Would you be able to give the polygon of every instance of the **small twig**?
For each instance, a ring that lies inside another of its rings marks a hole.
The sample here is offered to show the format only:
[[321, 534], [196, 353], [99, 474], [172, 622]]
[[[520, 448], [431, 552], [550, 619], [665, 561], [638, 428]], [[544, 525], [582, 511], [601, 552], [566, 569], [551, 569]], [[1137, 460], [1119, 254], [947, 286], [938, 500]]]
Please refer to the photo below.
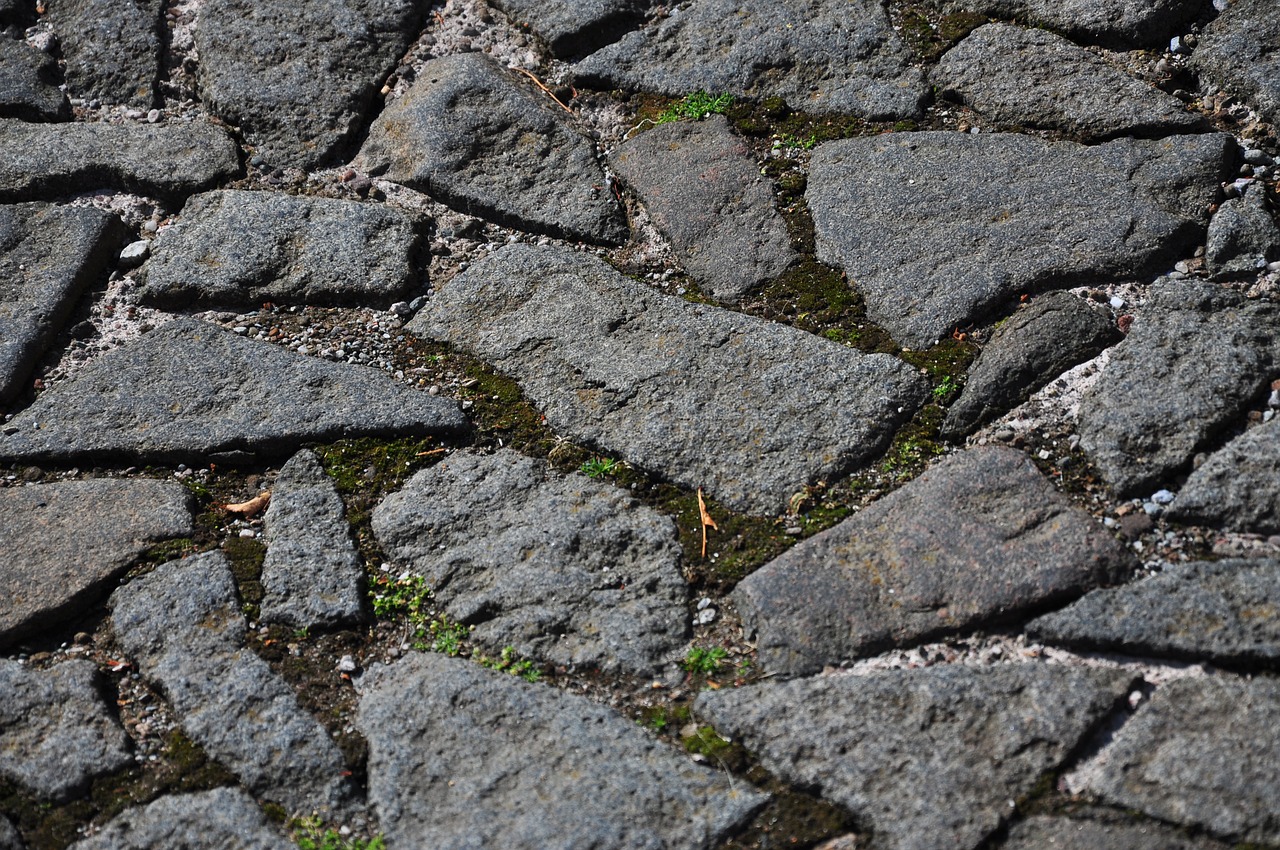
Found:
[[706, 559], [707, 533], [707, 527], [719, 530], [717, 525], [710, 515], [705, 504], [701, 488], [699, 488], [697, 492], [698, 505], [701, 519], [702, 541], [702, 545], [701, 558]]
[[447, 451], [447, 448], [443, 447], [435, 449], [416, 453], [416, 457], [422, 457], [436, 455]]
[[573, 115], [573, 110], [565, 104], [541, 81], [532, 72], [519, 68], [513, 69], [527, 76], [543, 91], [567, 112]]

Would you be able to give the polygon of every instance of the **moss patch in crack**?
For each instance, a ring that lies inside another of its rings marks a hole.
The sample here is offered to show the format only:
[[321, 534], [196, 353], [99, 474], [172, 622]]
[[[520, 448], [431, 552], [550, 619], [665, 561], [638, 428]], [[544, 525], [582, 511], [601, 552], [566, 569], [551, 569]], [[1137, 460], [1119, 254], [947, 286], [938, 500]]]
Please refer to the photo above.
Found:
[[875, 465], [878, 472], [890, 477], [895, 484], [902, 484], [923, 472], [932, 460], [945, 452], [945, 446], [937, 434], [945, 415], [944, 409], [939, 404], [927, 404], [918, 411], [911, 421], [899, 429], [881, 460]]
[[988, 18], [975, 13], [963, 12], [942, 15], [936, 10], [907, 4], [899, 7], [893, 17], [898, 25], [901, 37], [918, 61], [930, 64], [937, 62], [942, 55], [976, 28], [988, 22]]
[[245, 615], [251, 619], [257, 619], [264, 592], [261, 580], [262, 567], [267, 547], [257, 538], [230, 537], [223, 541], [222, 550], [230, 565], [235, 582], [239, 591]]

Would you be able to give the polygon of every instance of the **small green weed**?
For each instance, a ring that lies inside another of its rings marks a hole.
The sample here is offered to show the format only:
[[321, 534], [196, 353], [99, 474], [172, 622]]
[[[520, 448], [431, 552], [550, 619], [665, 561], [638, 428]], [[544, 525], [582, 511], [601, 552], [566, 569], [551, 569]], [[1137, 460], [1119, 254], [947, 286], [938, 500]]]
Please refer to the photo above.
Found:
[[294, 840], [300, 850], [385, 850], [385, 843], [381, 834], [370, 839], [356, 838], [345, 838], [335, 829], [325, 826], [318, 814], [307, 817], [298, 818], [290, 822], [289, 826]]
[[542, 673], [535, 666], [533, 662], [527, 659], [520, 659], [513, 646], [506, 646], [502, 650], [498, 658], [494, 659], [483, 655], [476, 656], [476, 659], [483, 667], [516, 675], [531, 683], [539, 681]]
[[654, 123], [661, 124], [682, 120], [701, 120], [712, 114], [723, 114], [733, 102], [733, 97], [728, 94], [711, 95], [703, 90], [690, 94], [669, 106], [659, 114]]
[[370, 590], [375, 616], [381, 619], [403, 616], [412, 628], [414, 640], [412, 645], [415, 649], [424, 650], [428, 649], [427, 637], [431, 629], [427, 608], [432, 596], [424, 577], [406, 574], [396, 578], [380, 574], [371, 583]]
[[617, 472], [620, 466], [619, 462], [613, 459], [605, 457], [593, 457], [583, 462], [580, 468], [581, 473], [595, 479], [601, 478], [607, 475], [612, 475]]
[[779, 140], [782, 147], [790, 149], [796, 149], [808, 151], [817, 145], [817, 135], [813, 133], [806, 136], [798, 136], [788, 133], [784, 133]]
[[720, 647], [707, 648], [694, 646], [690, 649], [681, 665], [688, 673], [709, 675], [718, 671], [722, 662], [728, 655], [727, 651]]
[[960, 386], [957, 380], [951, 376], [948, 375], [943, 377], [939, 384], [933, 388], [932, 393], [934, 400], [943, 401], [955, 392], [959, 390]]
[[454, 657], [461, 654], [464, 642], [469, 634], [469, 630], [466, 626], [456, 622], [452, 622], [444, 615], [431, 621], [427, 626], [432, 639], [429, 645], [414, 643], [414, 649], [428, 649]]

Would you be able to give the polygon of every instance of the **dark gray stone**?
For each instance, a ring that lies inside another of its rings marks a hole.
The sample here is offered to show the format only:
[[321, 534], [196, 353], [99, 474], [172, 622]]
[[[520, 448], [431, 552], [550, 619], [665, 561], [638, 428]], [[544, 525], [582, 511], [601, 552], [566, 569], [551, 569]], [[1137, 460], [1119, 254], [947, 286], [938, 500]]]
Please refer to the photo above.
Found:
[[716, 846], [768, 799], [750, 786], [693, 763], [686, 755], [653, 738], [633, 721], [581, 697], [441, 655], [415, 653], [390, 666], [373, 668], [362, 680], [358, 724], [369, 743], [369, 798], [390, 846], [554, 850], [585, 847], [638, 848], [707, 848]]
[[970, 370], [962, 393], [949, 410], [942, 428], [943, 435], [951, 439], [959, 439], [1027, 400], [1032, 394], [1068, 369], [1095, 356], [1107, 347], [1123, 340], [1123, 335], [1107, 313], [1092, 308], [1082, 299], [1066, 292], [1053, 292], [1034, 298], [1028, 307], [1015, 313], [998, 327]]
[[[4, 816], [0, 815], [0, 850], [26, 850], [25, 844], [23, 843], [17, 830]], [[0, 2], [0, 12], [3, 8], [3, 4]]]
[[201, 5], [195, 40], [200, 59], [198, 82], [201, 99], [211, 112], [241, 129], [248, 144], [271, 165], [311, 169], [340, 155], [359, 133], [375, 106], [381, 85], [402, 58], [417, 30], [424, 9], [412, 0], [345, 0], [340, 5], [324, 0], [298, 0], [278, 4], [244, 0], [208, 0]]
[[301, 443], [350, 437], [459, 433], [467, 424], [456, 403], [398, 384], [376, 369], [329, 362], [298, 354], [265, 342], [248, 340], [212, 324], [193, 319], [178, 319], [92, 362], [77, 375], [38, 397], [35, 402], [8, 422], [0, 440], [0, 457], [12, 460], [123, 457], [156, 461], [207, 459], [207, 455], [276, 455], [296, 449]]
[[1017, 19], [1027, 24], [1058, 31], [1074, 40], [1096, 43], [1119, 49], [1166, 46], [1171, 36], [1182, 32], [1205, 9], [1205, 0], [1072, 0], [1065, 2], [1058, 0], [930, 0], [947, 12], [967, 11], [1002, 19]]
[[783, 219], [775, 209], [771, 184], [763, 177], [751, 151], [720, 116], [712, 116], [703, 122], [676, 121], [647, 131], [620, 146], [609, 159], [612, 169], [637, 193], [657, 226], [669, 239], [683, 266], [702, 288], [719, 301], [734, 303], [748, 292], [782, 273], [796, 260]]
[[292, 688], [243, 643], [247, 632], [228, 561], [218, 551], [167, 563], [115, 591], [110, 600], [113, 629], [124, 651], [136, 662], [140, 671], [163, 691], [185, 731], [207, 754], [233, 772], [253, 794], [284, 804], [290, 811], [310, 811], [341, 805], [348, 793], [343, 756], [318, 722], [299, 706]]
[[1227, 9], [1205, 28], [1191, 62], [1193, 69], [1205, 80], [1223, 90], [1243, 97], [1271, 122], [1280, 121], [1280, 7], [1269, 0], [1235, 0]]
[[88, 99], [98, 99], [107, 104], [125, 104], [148, 109], [158, 102], [163, 14], [168, 4], [160, 0], [46, 0], [45, 20], [53, 26], [65, 64], [66, 89], [71, 95]]
[[226, 130], [206, 122], [110, 124], [96, 123], [32, 124], [14, 120], [0, 120], [0, 202], [40, 199], [104, 188], [129, 191], [165, 199], [185, 196], [241, 174], [238, 147]]
[[1163, 686], [1116, 735], [1113, 744], [1103, 752], [1104, 764], [1100, 774], [1088, 784], [1106, 803], [1139, 810], [1165, 821], [1199, 827], [1224, 839], [1280, 844], [1280, 735], [1280, 682], [1267, 676], [1244, 680], [1231, 677], [1180, 679]]
[[1035, 815], [1011, 827], [1007, 841], [1001, 845], [1002, 850], [1115, 850], [1228, 850], [1228, 846], [1201, 836], [1194, 836], [1148, 819], [1123, 821], [1106, 809], [1095, 814], [1073, 814], [1069, 816]]
[[384, 553], [424, 577], [437, 602], [453, 620], [474, 627], [471, 638], [494, 651], [512, 645], [521, 656], [557, 665], [650, 675], [669, 669], [689, 637], [686, 585], [680, 571], [680, 548], [673, 522], [636, 502], [625, 490], [578, 475], [559, 476], [542, 463], [505, 449], [494, 455], [455, 454], [414, 476], [403, 490], [388, 497], [374, 512], [373, 529]]
[[66, 95], [58, 88], [56, 63], [51, 56], [36, 50], [22, 42], [0, 36], [0, 118], [16, 118], [35, 121], [54, 121], [70, 119], [70, 106]]
[[113, 717], [101, 693], [97, 670], [92, 662], [77, 659], [59, 663], [46, 670], [31, 670], [21, 663], [0, 658], [0, 750], [0, 777], [45, 798], [60, 802], [86, 789], [93, 778], [118, 771], [133, 763], [127, 735]]
[[162, 847], [172, 850], [287, 850], [297, 847], [272, 824], [249, 796], [239, 789], [221, 788], [193, 794], [165, 796], [148, 805], [127, 810], [109, 822], [95, 835], [71, 845], [70, 850], [152, 850]]
[[0, 565], [0, 597], [6, 601], [0, 609], [0, 647], [65, 620], [87, 609], [147, 548], [166, 539], [190, 535], [194, 528], [186, 489], [176, 483], [141, 479], [100, 479], [0, 488], [0, 551], [6, 554]]
[[916, 132], [841, 140], [820, 145], [813, 153], [806, 197], [815, 222], [818, 259], [844, 268], [867, 301], [868, 316], [889, 331], [900, 344], [925, 348], [956, 326], [967, 324], [1018, 293], [1110, 278], [1138, 276], [1186, 253], [1203, 237], [1208, 207], [1235, 156], [1235, 140], [1220, 133], [1145, 141], [1126, 138], [1091, 147], [1009, 134], [963, 134], [952, 132]]
[[526, 26], [542, 39], [558, 59], [593, 51], [617, 39], [622, 33], [643, 21], [645, 9], [651, 4], [649, 0], [494, 0], [493, 5], [505, 12], [517, 25]]
[[1110, 363], [1079, 405], [1079, 432], [1082, 447], [1116, 493], [1147, 495], [1187, 465], [1206, 442], [1240, 415], [1264, 389], [1280, 355], [1276, 331], [1280, 311], [1264, 302], [1249, 302], [1228, 289], [1203, 282], [1159, 280], [1125, 340], [1110, 351]]
[[1203, 126], [1203, 119], [1187, 111], [1178, 99], [1140, 81], [1095, 54], [1049, 32], [1003, 24], [992, 24], [979, 28], [943, 56], [930, 77], [944, 95], [960, 101], [996, 121], [1012, 126], [1063, 131], [1083, 140], [1098, 140], [1123, 135], [1154, 136], [1193, 131]]
[[1207, 233], [1205, 264], [1213, 280], [1222, 280], [1237, 277], [1253, 278], [1265, 270], [1266, 263], [1280, 256], [1280, 232], [1269, 210], [1264, 185], [1248, 186], [1242, 196], [1225, 200], [1211, 219]]
[[221, 190], [192, 197], [184, 207], [181, 221], [160, 231], [152, 246], [152, 257], [142, 272], [142, 299], [169, 307], [188, 307], [193, 304], [256, 305], [266, 301], [323, 304], [387, 305], [417, 284], [426, 249], [422, 235], [424, 223], [388, 205], [260, 192]]
[[482, 260], [440, 290], [407, 328], [413, 333], [457, 345], [516, 379], [553, 429], [692, 488], [702, 487], [735, 509], [763, 512], [777, 511], [806, 483], [848, 470], [874, 456], [921, 403], [927, 390], [917, 372], [888, 355], [869, 355], [775, 323], [667, 296], [626, 278], [596, 258], [564, 249], [509, 245]]
[[34, 21], [35, 15], [34, 0], [0, 0], [0, 27], [15, 26], [21, 28], [27, 27]]
[[92, 209], [33, 204], [0, 205], [0, 406], [20, 395], [33, 368], [66, 321], [85, 288], [105, 273], [126, 235], [122, 223], [112, 214]]
[[1094, 591], [1066, 609], [1039, 618], [1028, 625], [1028, 633], [1038, 639], [1088, 649], [1118, 650], [1130, 654], [1166, 656], [1231, 663], [1273, 665], [1280, 657], [1280, 561], [1226, 560], [1172, 565], [1157, 576], [1122, 587]]
[[1063, 498], [1020, 452], [991, 446], [958, 453], [837, 526], [799, 544], [742, 581], [731, 596], [749, 633], [755, 631], [760, 663], [767, 671], [800, 675], [890, 647], [904, 645], [1070, 599], [1099, 584], [1117, 580], [1130, 566], [1130, 557], [1103, 527]]
[[279, 472], [263, 522], [268, 546], [261, 573], [264, 595], [261, 605], [261, 619], [265, 622], [278, 622], [297, 627], [331, 627], [364, 621], [364, 566], [353, 541], [344, 506], [334, 484], [312, 451], [306, 449], [293, 456]]
[[1027, 664], [982, 668], [950, 666], [855, 676], [821, 677], [790, 682], [705, 692], [695, 702], [695, 712], [711, 721], [720, 733], [741, 741], [773, 775], [816, 791], [822, 798], [843, 807], [875, 834], [876, 846], [886, 850], [967, 849], [976, 847], [1015, 811], [1008, 803], [1028, 793], [1044, 775], [1058, 767], [1125, 694], [1133, 677], [1125, 672]]
[[1213, 454], [1191, 474], [1166, 514], [1178, 522], [1215, 525], [1232, 531], [1280, 534], [1280, 418], [1251, 429]]
[[558, 106], [482, 53], [467, 53], [431, 60], [418, 71], [415, 84], [400, 98], [391, 102], [375, 121], [355, 163], [361, 169], [424, 192], [461, 211], [521, 229], [595, 243], [619, 243], [626, 239], [627, 227], [620, 206], [606, 186], [606, 178], [591, 141], [573, 129]]
[[847, 113], [873, 120], [895, 120], [919, 116], [927, 96], [923, 72], [912, 66], [906, 49], [894, 32], [883, 4], [877, 0], [702, 0], [670, 9], [668, 16], [594, 53], [573, 68], [578, 84], [605, 89], [618, 88], [677, 96], [696, 91], [723, 92], [758, 99], [781, 97], [792, 108], [812, 113]]

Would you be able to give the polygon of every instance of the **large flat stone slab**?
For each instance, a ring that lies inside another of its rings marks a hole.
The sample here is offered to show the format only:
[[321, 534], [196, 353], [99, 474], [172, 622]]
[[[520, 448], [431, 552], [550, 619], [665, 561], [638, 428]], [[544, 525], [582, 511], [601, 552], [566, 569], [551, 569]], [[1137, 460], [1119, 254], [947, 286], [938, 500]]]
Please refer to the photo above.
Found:
[[919, 116], [927, 96], [923, 73], [911, 65], [910, 56], [894, 32], [883, 4], [875, 0], [747, 0], [704, 0], [671, 9], [669, 14], [650, 26], [627, 35], [576, 64], [574, 73], [580, 85], [682, 96], [694, 91], [723, 92], [758, 99], [781, 96], [791, 108], [816, 113], [847, 113], [873, 120], [895, 120]]
[[115, 216], [97, 209], [32, 204], [0, 205], [0, 406], [19, 396], [31, 371], [68, 318], [86, 287], [103, 275], [126, 237], [125, 227]]
[[427, 193], [458, 210], [516, 228], [594, 243], [619, 243], [626, 239], [627, 227], [621, 208], [606, 187], [607, 182], [592, 142], [572, 127], [552, 100], [480, 52], [433, 59], [417, 71], [415, 84], [400, 98], [390, 103], [375, 121], [355, 163], [364, 170]]
[[983, 668], [949, 666], [857, 676], [821, 677], [784, 683], [704, 692], [695, 703], [696, 714], [709, 719], [720, 733], [741, 741], [774, 776], [816, 791], [822, 798], [841, 806], [873, 831], [875, 846], [887, 850], [966, 850], [977, 847], [1014, 811], [1009, 802], [1029, 793], [1041, 778], [1062, 763], [1126, 693], [1132, 677], [1122, 672], [1025, 664]]
[[1240, 278], [1250, 281], [1255, 280], [1269, 262], [1280, 256], [1280, 233], [1268, 205], [1266, 188], [1261, 184], [1255, 183], [1246, 186], [1241, 196], [1224, 200], [1210, 222], [1206, 238], [1205, 265], [1213, 280]]
[[43, 19], [53, 26], [64, 62], [67, 90], [74, 96], [88, 100], [96, 99], [108, 104], [126, 104], [148, 109], [158, 101], [162, 42], [163, 14], [168, 5], [160, 0], [47, 0]]
[[563, 249], [510, 245], [478, 262], [443, 288], [407, 327], [412, 333], [460, 346], [516, 379], [553, 429], [692, 488], [701, 487], [738, 510], [777, 512], [805, 483], [846, 471], [873, 456], [921, 403], [927, 390], [917, 372], [888, 355], [868, 355], [775, 323], [670, 297], [628, 279], [595, 258]]
[[387, 75], [398, 65], [417, 30], [424, 9], [411, 0], [346, 0], [338, 6], [326, 0], [298, 0], [282, 4], [259, 3], [254, 0], [207, 0], [201, 4], [195, 42], [199, 54], [198, 87], [202, 101], [212, 113], [240, 128], [248, 142], [269, 164], [309, 169], [337, 158], [362, 130]]
[[1125, 822], [1114, 813], [1105, 810], [1094, 817], [1090, 813], [1067, 816], [1037, 815], [1015, 824], [1009, 831], [1008, 839], [1001, 846], [1002, 850], [1106, 850], [1226, 850], [1229, 846], [1202, 836], [1193, 836], [1155, 821], [1144, 819]]
[[563, 666], [650, 675], [669, 669], [689, 638], [687, 589], [680, 571], [680, 549], [672, 521], [635, 502], [624, 490], [575, 474], [559, 476], [544, 464], [506, 449], [491, 456], [459, 453], [416, 475], [375, 509], [372, 526], [382, 549], [390, 557], [425, 578], [435, 600], [454, 621], [474, 627], [470, 638], [496, 652], [513, 645], [521, 656]]
[[542, 39], [558, 59], [593, 51], [618, 38], [622, 33], [643, 21], [645, 9], [650, 5], [649, 0], [494, 0], [493, 5], [502, 10], [517, 25], [526, 26]]
[[1192, 23], [1203, 10], [1205, 3], [1199, 0], [1035, 0], [930, 0], [947, 12], [968, 11], [999, 19], [1017, 19], [1030, 25], [1055, 30], [1075, 40], [1102, 44], [1117, 49], [1167, 45], [1170, 36], [1185, 32], [1182, 28]]
[[152, 197], [175, 198], [196, 192], [241, 174], [238, 146], [226, 130], [206, 122], [117, 124], [95, 123], [34, 124], [13, 120], [0, 120], [0, 202], [44, 199], [103, 188], [135, 192]]
[[0, 564], [0, 596], [6, 603], [0, 610], [0, 647], [52, 626], [87, 609], [149, 547], [164, 540], [189, 535], [194, 531], [187, 490], [177, 483], [143, 479], [100, 479], [0, 488], [0, 552], [6, 553]]
[[159, 847], [180, 848], [184, 850], [289, 850], [297, 846], [272, 825], [250, 796], [238, 789], [220, 788], [199, 793], [165, 796], [145, 806], [127, 810], [110, 821], [96, 834], [71, 845], [70, 850], [152, 850]]
[[369, 799], [390, 847], [497, 847], [534, 850], [587, 847], [706, 848], [717, 846], [768, 798], [751, 787], [694, 763], [688, 756], [654, 739], [633, 721], [583, 698], [441, 655], [415, 653], [390, 666], [373, 668], [362, 680], [358, 725], [369, 742]]
[[1263, 424], [1230, 441], [1192, 472], [1166, 513], [1170, 518], [1180, 522], [1214, 525], [1234, 531], [1273, 534], [1280, 534], [1280, 418]]
[[69, 100], [57, 85], [57, 65], [52, 57], [27, 45], [23, 42], [0, 36], [0, 118], [17, 118], [25, 120], [67, 120], [70, 116]]
[[228, 562], [220, 552], [211, 552], [168, 563], [118, 589], [111, 598], [113, 630], [123, 649], [137, 664], [140, 671], [163, 691], [186, 733], [212, 757], [231, 771], [256, 795], [284, 804], [291, 812], [329, 809], [343, 802], [347, 795], [344, 757], [317, 721], [299, 706], [292, 688], [252, 651], [244, 647], [246, 628]]
[[179, 222], [160, 231], [151, 246], [151, 257], [140, 274], [142, 299], [172, 308], [189, 308], [192, 304], [255, 305], [265, 302], [385, 306], [418, 284], [426, 253], [423, 237], [426, 223], [387, 205], [263, 192], [217, 190], [188, 199]]
[[1069, 599], [1099, 584], [1116, 580], [1130, 565], [1130, 558], [1103, 526], [1065, 500], [1019, 451], [991, 446], [960, 452], [836, 526], [796, 546], [740, 582], [732, 597], [749, 633], [755, 631], [760, 663], [766, 670], [795, 676], [895, 646], [901, 646]]
[[843, 268], [866, 298], [868, 315], [903, 345], [922, 348], [1023, 292], [1154, 272], [1203, 238], [1208, 208], [1236, 155], [1234, 139], [1222, 134], [1177, 136], [1151, 141], [1126, 138], [1091, 147], [1009, 134], [967, 134], [941, 132], [895, 133], [820, 144], [813, 153], [806, 197], [815, 222], [818, 259]]
[[1268, 676], [1244, 680], [1232, 677], [1181, 679], [1163, 686], [1116, 735], [1113, 744], [1104, 751], [1105, 765], [1088, 787], [1109, 804], [1138, 810], [1169, 822], [1198, 827], [1225, 839], [1273, 844], [1280, 842], [1280, 682]]
[[60, 802], [87, 788], [93, 778], [111, 773], [133, 764], [128, 738], [103, 699], [95, 665], [87, 660], [69, 660], [42, 671], [32, 670], [17, 661], [0, 660], [0, 750], [0, 777], [45, 798]]
[[283, 454], [307, 442], [361, 436], [449, 434], [461, 431], [467, 424], [456, 404], [401, 385], [374, 369], [329, 362], [242, 337], [214, 325], [194, 319], [178, 319], [98, 359], [68, 381], [53, 388], [7, 423], [0, 437], [0, 457], [13, 460], [124, 457], [159, 461], [200, 458], [213, 454]]
[[1243, 97], [1270, 121], [1280, 121], [1280, 33], [1280, 8], [1268, 0], [1235, 0], [1228, 8], [1205, 28], [1191, 62], [1193, 68], [1207, 81], [1226, 91]]
[[731, 131], [723, 116], [711, 116], [706, 120], [672, 122], [641, 133], [618, 148], [610, 158], [610, 167], [638, 194], [651, 218], [673, 246], [682, 265], [706, 292], [719, 301], [731, 303], [786, 270], [797, 258], [781, 216], [774, 207], [772, 185], [761, 176], [759, 166], [743, 140]]
[[1280, 357], [1280, 344], [1275, 333], [1280, 311], [1266, 302], [1250, 302], [1226, 288], [1196, 281], [1159, 281], [1125, 339], [1111, 351], [1109, 365], [1079, 405], [1079, 443], [1116, 493], [1148, 495], [1190, 464], [1195, 453], [1243, 413], [1264, 390]]

